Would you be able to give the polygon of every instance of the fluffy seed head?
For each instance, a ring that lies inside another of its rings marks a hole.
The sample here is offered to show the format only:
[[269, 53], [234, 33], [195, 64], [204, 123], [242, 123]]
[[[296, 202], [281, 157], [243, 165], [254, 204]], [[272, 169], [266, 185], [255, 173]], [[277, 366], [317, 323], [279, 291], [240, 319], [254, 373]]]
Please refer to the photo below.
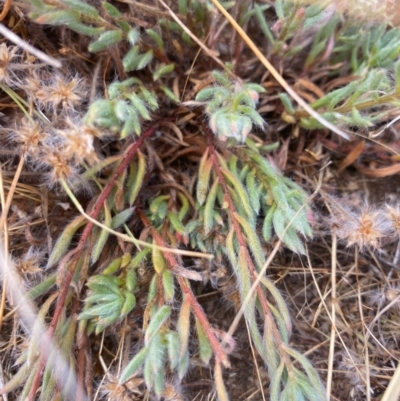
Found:
[[39, 123], [35, 121], [32, 121], [24, 117], [21, 121], [20, 125], [16, 127], [12, 134], [12, 138], [17, 142], [21, 144], [27, 154], [34, 157], [38, 155], [39, 149], [39, 145], [44, 142], [47, 136], [45, 132], [42, 129]]
[[380, 249], [380, 244], [383, 237], [390, 235], [392, 229], [389, 221], [381, 210], [375, 210], [370, 206], [368, 205], [357, 211], [352, 211], [343, 209], [339, 210], [335, 208], [336, 212], [333, 220], [333, 227], [339, 238], [346, 241], [348, 247], [355, 245], [357, 245], [361, 251], [366, 248]]
[[0, 82], [4, 82], [5, 84], [10, 85], [12, 84], [12, 80], [10, 74], [11, 69], [9, 65], [16, 55], [16, 53], [18, 49], [16, 46], [9, 46], [9, 47], [4, 43], [3, 42], [0, 46]]
[[63, 109], [73, 109], [83, 101], [84, 95], [82, 88], [82, 80], [76, 77], [70, 80], [66, 80], [61, 76], [55, 76], [55, 77], [51, 85], [44, 86], [36, 92], [36, 96], [40, 102], [55, 110], [61, 105]]

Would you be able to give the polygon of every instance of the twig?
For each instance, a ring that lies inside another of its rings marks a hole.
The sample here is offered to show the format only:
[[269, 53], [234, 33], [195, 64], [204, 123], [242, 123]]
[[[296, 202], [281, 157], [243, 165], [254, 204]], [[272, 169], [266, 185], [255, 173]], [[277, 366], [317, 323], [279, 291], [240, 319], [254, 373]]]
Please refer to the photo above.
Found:
[[337, 238], [336, 233], [332, 232], [332, 244], [331, 267], [331, 308], [332, 306], [331, 313], [331, 329], [330, 342], [328, 363], [327, 384], [326, 389], [327, 395], [327, 399], [330, 399], [330, 397], [332, 386], [333, 367], [334, 359], [335, 342], [336, 332], [336, 287], [336, 270], [337, 242]]
[[62, 65], [60, 61], [53, 58], [49, 56], [43, 52], [37, 49], [22, 39], [17, 35], [7, 28], [2, 24], [0, 24], [0, 33], [9, 40], [18, 46], [32, 54], [36, 57], [56, 68], [61, 68]]
[[9, 11], [12, 4], [12, 0], [5, 0], [4, 5], [3, 11], [1, 12], [0, 17], [0, 21], [2, 21], [7, 15]]

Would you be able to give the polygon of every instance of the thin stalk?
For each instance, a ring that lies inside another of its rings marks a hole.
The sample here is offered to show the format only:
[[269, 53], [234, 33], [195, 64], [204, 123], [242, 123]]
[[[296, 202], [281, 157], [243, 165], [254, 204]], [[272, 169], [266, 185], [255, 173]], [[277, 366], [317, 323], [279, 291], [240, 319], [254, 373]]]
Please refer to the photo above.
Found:
[[330, 399], [330, 397], [332, 386], [333, 367], [334, 357], [335, 344], [336, 330], [336, 286], [336, 264], [337, 242], [337, 238], [336, 233], [332, 233], [332, 245], [331, 268], [331, 329], [330, 344], [328, 362], [327, 384], [326, 389], [327, 394], [327, 398]]

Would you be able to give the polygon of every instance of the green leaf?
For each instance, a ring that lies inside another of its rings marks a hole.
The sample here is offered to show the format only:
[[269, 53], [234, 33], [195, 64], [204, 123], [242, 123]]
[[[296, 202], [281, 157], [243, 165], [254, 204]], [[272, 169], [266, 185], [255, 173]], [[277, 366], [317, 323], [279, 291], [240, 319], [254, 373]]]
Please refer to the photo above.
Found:
[[146, 120], [150, 120], [151, 118], [149, 113], [146, 107], [146, 104], [135, 94], [125, 94], [125, 96], [129, 99], [132, 104], [133, 108], [140, 114], [140, 116]]
[[137, 278], [136, 271], [133, 271], [132, 269], [128, 269], [126, 273], [126, 287], [128, 291], [133, 292], [135, 291], [137, 282]]
[[136, 199], [139, 193], [140, 189], [142, 185], [146, 170], [146, 160], [142, 152], [141, 153], [139, 149], [137, 153], [138, 157], [138, 166], [136, 170], [133, 164], [131, 164], [129, 177], [127, 185], [127, 191], [128, 203], [132, 206]]
[[169, 200], [170, 196], [166, 195], [162, 195], [153, 200], [153, 201], [150, 205], [149, 209], [152, 215], [154, 215], [159, 214], [159, 210], [162, 204], [165, 203], [166, 200]]
[[213, 351], [201, 324], [197, 318], [196, 319], [196, 329], [199, 342], [199, 355], [204, 364], [208, 365], [211, 358], [213, 354]]
[[231, 172], [223, 168], [221, 168], [222, 173], [226, 176], [233, 186], [239, 198], [241, 199], [243, 207], [246, 213], [249, 218], [253, 218], [254, 214], [254, 212], [252, 208], [249, 200], [249, 196], [240, 180]]
[[121, 12], [114, 6], [107, 2], [102, 2], [102, 5], [104, 9], [110, 17], [114, 18], [118, 18], [122, 16]]
[[111, 223], [111, 228], [114, 229], [115, 229], [126, 223], [131, 217], [135, 209], [133, 208], [129, 208], [117, 214], [112, 218]]
[[73, 237], [77, 230], [83, 226], [86, 222], [84, 216], [78, 216], [70, 223], [66, 227], [61, 235], [58, 239], [52, 251], [47, 264], [47, 268], [51, 267], [61, 260], [61, 259], [66, 253], [68, 249]]
[[85, 304], [87, 305], [91, 305], [97, 303], [110, 303], [121, 300], [121, 296], [119, 293], [119, 295], [112, 293], [103, 293], [95, 292], [97, 293], [92, 293], [92, 294], [85, 298]]
[[247, 174], [246, 179], [246, 185], [250, 203], [252, 208], [255, 212], [257, 214], [259, 213], [260, 207], [260, 192], [256, 185], [256, 172], [254, 168], [250, 173]]
[[207, 197], [206, 203], [204, 209], [204, 229], [205, 235], [208, 235], [209, 233], [212, 229], [214, 225], [214, 216], [213, 212], [215, 207], [215, 201], [217, 196], [217, 192], [219, 188], [219, 182], [218, 177], [213, 184]]
[[[121, 284], [121, 280], [113, 276], [100, 275], [96, 275], [91, 277], [88, 281], [87, 285], [91, 290], [96, 291], [101, 290], [99, 291], [104, 293], [113, 292], [114, 294], [121, 295], [119, 287]], [[100, 289], [103, 288], [103, 290]]]
[[266, 242], [270, 241], [272, 237], [272, 226], [273, 216], [275, 212], [276, 208], [276, 203], [269, 208], [266, 216], [263, 223], [262, 232], [263, 237]]
[[170, 212], [167, 215], [171, 224], [172, 228], [177, 232], [181, 234], [185, 234], [185, 228], [181, 221], [180, 221], [178, 216], [176, 213]]
[[134, 295], [131, 292], [127, 291], [124, 294], [125, 300], [122, 306], [120, 314], [122, 318], [123, 317], [125, 316], [132, 311], [136, 304], [136, 299]]
[[189, 298], [185, 295], [181, 306], [177, 323], [176, 327], [179, 337], [179, 342], [180, 346], [179, 353], [181, 359], [187, 352], [188, 344], [190, 333], [190, 319], [191, 307]]
[[138, 57], [138, 61], [137, 65], [136, 70], [140, 70], [144, 68], [152, 61], [153, 57], [153, 52], [154, 51], [150, 50], [143, 54], [142, 54]]
[[153, 81], [156, 81], [163, 76], [175, 70], [175, 64], [173, 63], [170, 64], [166, 65], [161, 64], [156, 70], [153, 74]]
[[29, 299], [33, 300], [47, 292], [56, 282], [56, 278], [57, 278], [56, 274], [52, 274], [43, 281], [32, 288], [28, 291], [28, 295]]
[[96, 27], [88, 26], [78, 21], [71, 21], [68, 25], [69, 29], [83, 35], [88, 36], [95, 36], [99, 35], [104, 31], [104, 27]]
[[89, 44], [88, 49], [90, 52], [94, 53], [102, 51], [120, 42], [123, 38], [122, 31], [120, 30], [110, 30], [112, 31], [107, 31], [101, 34], [97, 40]]
[[197, 182], [196, 193], [197, 201], [199, 202], [200, 206], [204, 204], [206, 197], [209, 184], [210, 177], [210, 173], [212, 168], [213, 163], [212, 158], [208, 159], [209, 152], [209, 148], [207, 147], [205, 152], [200, 160], [198, 178]]
[[122, 61], [122, 63], [123, 67], [126, 72], [129, 72], [136, 69], [139, 61], [138, 57], [139, 55], [139, 48], [137, 45], [132, 47], [124, 57]]
[[259, 238], [254, 229], [245, 218], [241, 216], [237, 213], [234, 213], [235, 218], [236, 218], [242, 227], [246, 235], [247, 239], [247, 243], [251, 250], [253, 254], [255, 260], [260, 270], [262, 268], [265, 262], [264, 254], [260, 243]]
[[147, 35], [148, 35], [154, 40], [161, 51], [164, 51], [164, 42], [162, 38], [155, 30], [151, 29], [147, 29], [146, 31]]
[[84, 1], [74, 0], [63, 0], [63, 3], [81, 14], [91, 18], [93, 19], [97, 19], [100, 17], [98, 12], [96, 8], [88, 4]]
[[164, 306], [160, 307], [152, 318], [146, 331], [145, 336], [145, 344], [147, 345], [151, 340], [153, 336], [157, 334], [163, 325], [167, 320], [169, 317], [171, 313], [171, 308], [166, 305], [162, 305]]
[[140, 34], [138, 30], [134, 28], [130, 30], [127, 35], [127, 39], [133, 47], [138, 42], [140, 38]]
[[[96, 262], [100, 256], [103, 250], [109, 236], [109, 232], [102, 228], [100, 228], [100, 234], [97, 238], [93, 247], [91, 255], [91, 259], [92, 263]], [[109, 208], [108, 208], [105, 203], [104, 208], [105, 215], [104, 226], [105, 226], [109, 228], [111, 225], [111, 219], [112, 221], [111, 214]]]
[[60, 10], [56, 11], [53, 11], [43, 14], [39, 17], [35, 19], [35, 22], [39, 24], [47, 24], [56, 26], [65, 25], [76, 22], [79, 22], [81, 17], [80, 13], [78, 11], [70, 10]]
[[[152, 260], [153, 266], [158, 275], [163, 273], [163, 272], [166, 268], [166, 264], [162, 251], [157, 248], [153, 247], [152, 250]], [[154, 239], [152, 244], [157, 245]]]
[[138, 371], [143, 364], [148, 352], [148, 348], [146, 347], [140, 350], [128, 364], [122, 372], [119, 379], [119, 383], [120, 385], [124, 383], [132, 376]]
[[89, 309], [82, 312], [79, 316], [79, 320], [85, 320], [90, 319], [96, 317], [106, 317], [118, 312], [119, 317], [123, 302], [121, 298], [112, 302], [108, 302], [104, 304], [102, 303], [89, 308]]
[[180, 358], [179, 352], [180, 348], [179, 343], [179, 339], [178, 334], [173, 332], [170, 332], [166, 334], [167, 346], [169, 362], [170, 362], [171, 369], [175, 369], [178, 365]]
[[163, 92], [169, 99], [175, 103], [179, 104], [181, 103], [179, 98], [167, 87], [163, 85], [160, 85], [160, 88]]
[[172, 303], [174, 300], [175, 291], [174, 280], [173, 276], [169, 270], [165, 269], [162, 273], [162, 282], [164, 294], [164, 298], [166, 302], [168, 302]]

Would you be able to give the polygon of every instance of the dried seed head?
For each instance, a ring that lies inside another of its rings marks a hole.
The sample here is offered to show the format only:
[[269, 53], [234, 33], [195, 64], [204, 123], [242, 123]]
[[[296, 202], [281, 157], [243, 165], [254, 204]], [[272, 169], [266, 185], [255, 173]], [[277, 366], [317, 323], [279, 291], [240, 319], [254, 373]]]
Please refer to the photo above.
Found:
[[3, 82], [8, 85], [12, 85], [13, 81], [10, 76], [11, 71], [10, 64], [16, 55], [18, 48], [15, 46], [8, 46], [3, 42], [0, 46], [0, 82]]
[[49, 185], [52, 186], [56, 183], [61, 179], [69, 181], [78, 175], [78, 169], [71, 164], [71, 156], [63, 150], [48, 148], [47, 146], [41, 158], [42, 163], [46, 166], [50, 166], [50, 170], [48, 173], [48, 177]]
[[25, 152], [30, 155], [34, 157], [38, 155], [39, 149], [39, 145], [45, 141], [47, 135], [42, 129], [39, 123], [35, 121], [32, 121], [24, 117], [21, 121], [20, 125], [13, 131], [12, 135], [12, 139], [19, 143], [23, 146]]
[[102, 386], [102, 393], [108, 400], [113, 401], [132, 401], [142, 399], [143, 391], [139, 390], [139, 386], [143, 384], [144, 380], [139, 378], [132, 378], [123, 384], [119, 384], [118, 380], [116, 377], [109, 375], [106, 382]]
[[73, 109], [82, 102], [84, 98], [83, 85], [83, 80], [76, 77], [70, 80], [66, 80], [63, 76], [55, 76], [51, 85], [44, 86], [36, 92], [36, 96], [39, 101], [49, 107], [56, 110], [60, 104], [65, 109]]
[[42, 268], [39, 268], [40, 262], [44, 255], [43, 252], [37, 251], [37, 249], [30, 247], [28, 252], [20, 258], [15, 261], [15, 265], [21, 276], [24, 277], [29, 274], [34, 274], [42, 272]]
[[394, 206], [386, 205], [387, 215], [389, 219], [393, 229], [396, 235], [400, 236], [400, 204], [398, 204]]
[[76, 164], [81, 164], [85, 161], [92, 165], [98, 162], [98, 157], [95, 151], [93, 144], [95, 129], [88, 126], [80, 126], [79, 124], [75, 124], [69, 119], [66, 120], [69, 129], [63, 130], [59, 130], [58, 133], [64, 140], [64, 152], [74, 159]]
[[380, 210], [375, 210], [370, 206], [367, 205], [359, 211], [351, 211], [343, 208], [339, 209], [335, 207], [335, 214], [333, 224], [334, 229], [339, 238], [346, 241], [348, 247], [355, 245], [359, 247], [360, 250], [368, 248], [380, 249], [380, 244], [382, 238], [391, 234], [392, 230], [390, 223], [384, 213]]

